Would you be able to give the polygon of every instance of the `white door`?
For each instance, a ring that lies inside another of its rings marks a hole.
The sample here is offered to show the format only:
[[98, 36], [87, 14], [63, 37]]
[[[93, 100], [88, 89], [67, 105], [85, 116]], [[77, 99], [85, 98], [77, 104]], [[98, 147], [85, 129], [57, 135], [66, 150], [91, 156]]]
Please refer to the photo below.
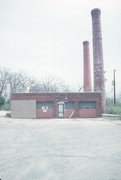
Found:
[[58, 117], [63, 118], [64, 116], [64, 104], [58, 104]]

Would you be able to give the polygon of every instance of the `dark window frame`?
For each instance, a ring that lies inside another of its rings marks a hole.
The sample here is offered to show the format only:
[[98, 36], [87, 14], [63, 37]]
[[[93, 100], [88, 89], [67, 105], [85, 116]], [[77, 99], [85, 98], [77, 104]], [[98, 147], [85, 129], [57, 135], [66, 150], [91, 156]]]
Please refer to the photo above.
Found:
[[[74, 109], [74, 106], [75, 102], [73, 101], [67, 101], [69, 102], [65, 102], [65, 108], [66, 110], [70, 109]], [[70, 104], [69, 105], [69, 103], [70, 103]]]
[[45, 101], [43, 102], [36, 102], [36, 109], [38, 110], [42, 110], [44, 106], [46, 109], [54, 109], [54, 102], [52, 101]]
[[[96, 101], [80, 101], [79, 104], [79, 109], [96, 109]], [[86, 107], [91, 107], [89, 108], [84, 108]]]

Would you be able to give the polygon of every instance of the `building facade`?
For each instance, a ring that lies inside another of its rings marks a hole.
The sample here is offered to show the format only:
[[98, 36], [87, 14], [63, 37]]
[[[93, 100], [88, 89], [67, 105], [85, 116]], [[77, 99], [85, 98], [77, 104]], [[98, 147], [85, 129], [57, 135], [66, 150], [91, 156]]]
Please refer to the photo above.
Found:
[[[83, 57], [84, 63], [83, 84], [84, 92], [82, 93], [18, 93], [12, 94], [11, 99], [11, 114], [12, 118], [77, 118], [86, 118], [101, 117], [102, 113], [106, 112], [105, 111], [106, 104], [105, 97], [105, 86], [103, 58], [102, 43], [101, 24], [100, 17], [101, 13], [100, 9], [95, 9], [91, 10], [92, 22], [93, 47], [93, 65], [94, 81], [95, 82], [91, 83], [91, 72], [90, 63], [89, 42], [84, 40], [83, 45]], [[94, 92], [91, 92], [93, 88], [92, 89], [92, 84], [94, 84]]]
[[16, 93], [11, 95], [11, 117], [14, 118], [65, 118], [88, 118], [101, 117], [102, 114], [101, 109], [101, 93], [95, 92], [87, 92], [89, 93], [83, 92], [85, 93]]

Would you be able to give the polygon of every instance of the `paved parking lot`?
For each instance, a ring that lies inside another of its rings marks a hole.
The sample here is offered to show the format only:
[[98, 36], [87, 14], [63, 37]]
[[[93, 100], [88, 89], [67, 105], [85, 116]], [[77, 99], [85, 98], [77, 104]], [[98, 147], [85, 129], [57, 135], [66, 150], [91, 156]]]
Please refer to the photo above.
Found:
[[3, 180], [121, 180], [121, 121], [105, 121], [102, 119], [76, 119], [70, 120], [65, 119], [35, 120], [25, 120], [6, 118], [1, 116], [0, 119], [0, 178]]

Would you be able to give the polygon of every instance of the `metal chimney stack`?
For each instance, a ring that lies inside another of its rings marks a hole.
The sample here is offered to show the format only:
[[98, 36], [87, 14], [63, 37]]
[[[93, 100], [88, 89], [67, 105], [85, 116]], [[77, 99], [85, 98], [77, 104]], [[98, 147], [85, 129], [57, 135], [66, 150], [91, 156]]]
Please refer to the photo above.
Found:
[[105, 98], [105, 87], [104, 76], [104, 72], [103, 55], [102, 42], [101, 25], [101, 19], [100, 17], [101, 13], [100, 9], [94, 9], [91, 11], [92, 21], [92, 25], [93, 41], [93, 55], [94, 71], [94, 91], [98, 91], [101, 92], [102, 98], [101, 102], [102, 106], [102, 113], [105, 112], [106, 107]]
[[84, 60], [83, 65], [83, 82], [84, 92], [92, 91], [91, 90], [91, 77], [90, 62], [90, 57], [89, 46], [89, 42], [88, 41], [84, 41], [83, 44], [83, 62]]

